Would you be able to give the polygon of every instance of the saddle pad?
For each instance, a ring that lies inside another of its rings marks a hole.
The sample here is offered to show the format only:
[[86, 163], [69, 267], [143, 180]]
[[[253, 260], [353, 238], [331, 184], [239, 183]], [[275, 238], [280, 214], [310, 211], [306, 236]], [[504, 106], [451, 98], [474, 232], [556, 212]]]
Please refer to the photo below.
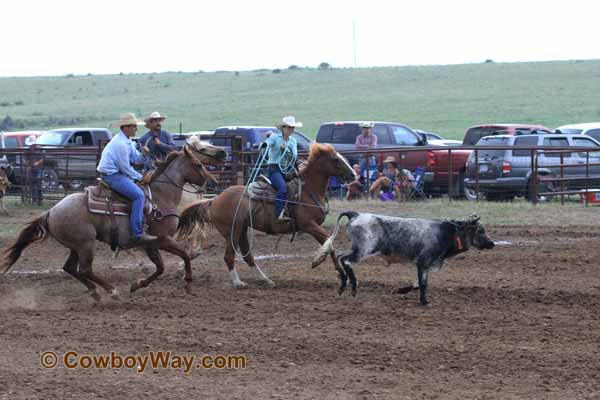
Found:
[[[84, 188], [88, 195], [88, 211], [91, 213], [109, 215], [107, 200], [107, 196], [111, 196], [104, 188], [97, 186], [92, 186]], [[112, 192], [112, 207], [115, 215], [121, 215], [125, 216], [129, 215], [130, 209], [130, 203], [122, 201], [123, 197]]]
[[[271, 185], [267, 178], [261, 175], [257, 180], [249, 185], [248, 189], [248, 193], [251, 199], [263, 199], [267, 201], [276, 201], [276, 190]], [[296, 201], [300, 198], [301, 182], [300, 178], [296, 178], [291, 181], [287, 182], [288, 196], [287, 195], [288, 200], [292, 200]]]

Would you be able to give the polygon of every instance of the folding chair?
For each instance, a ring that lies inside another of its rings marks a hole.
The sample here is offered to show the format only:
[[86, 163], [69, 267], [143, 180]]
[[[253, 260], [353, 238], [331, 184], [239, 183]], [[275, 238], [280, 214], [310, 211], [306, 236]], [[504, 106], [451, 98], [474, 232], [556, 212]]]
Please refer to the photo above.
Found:
[[409, 198], [419, 200], [428, 198], [427, 197], [424, 190], [425, 186], [425, 177], [426, 171], [424, 167], [417, 167], [413, 174], [413, 183], [411, 192], [410, 190]]

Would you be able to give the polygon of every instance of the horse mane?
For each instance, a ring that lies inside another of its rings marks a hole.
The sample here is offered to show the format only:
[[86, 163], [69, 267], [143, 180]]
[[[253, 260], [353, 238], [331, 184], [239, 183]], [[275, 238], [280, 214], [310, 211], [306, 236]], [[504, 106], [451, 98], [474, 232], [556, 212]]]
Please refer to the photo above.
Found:
[[323, 144], [324, 143], [314, 143], [310, 145], [309, 156], [308, 161], [310, 164], [311, 160], [315, 159], [320, 155], [324, 153], [335, 154], [335, 150], [333, 146], [331, 144], [327, 143]]
[[152, 177], [151, 180], [152, 181], [160, 176], [167, 168], [178, 156], [182, 154], [183, 153], [179, 151], [175, 151], [170, 153], [169, 153], [164, 161], [157, 161], [156, 163], [157, 167], [153, 170], [150, 173]]

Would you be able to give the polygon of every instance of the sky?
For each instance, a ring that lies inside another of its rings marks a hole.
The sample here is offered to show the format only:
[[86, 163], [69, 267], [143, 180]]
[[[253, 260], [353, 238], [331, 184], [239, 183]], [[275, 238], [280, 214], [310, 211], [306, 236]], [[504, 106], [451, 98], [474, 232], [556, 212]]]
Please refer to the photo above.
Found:
[[477, 1], [457, 0], [442, 1], [420, 0], [272, 1], [122, 0], [75, 1], [65, 0], [3, 0], [0, 27], [0, 76], [17, 76], [136, 73], [174, 71], [239, 71], [259, 69], [286, 68], [291, 65], [314, 67], [324, 61], [335, 67], [358, 67], [477, 63], [489, 59], [499, 62], [538, 61], [600, 58], [598, 26], [600, 1], [481, 0]]

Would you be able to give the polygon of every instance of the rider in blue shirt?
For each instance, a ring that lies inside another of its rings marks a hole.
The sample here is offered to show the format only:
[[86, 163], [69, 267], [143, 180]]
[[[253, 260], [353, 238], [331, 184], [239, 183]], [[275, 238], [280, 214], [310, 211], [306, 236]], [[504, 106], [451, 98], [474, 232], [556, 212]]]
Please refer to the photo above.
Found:
[[130, 216], [130, 232], [133, 244], [137, 245], [149, 242], [157, 239], [157, 237], [146, 234], [142, 230], [143, 225], [145, 196], [144, 191], [134, 182], [142, 180], [142, 175], [131, 166], [132, 163], [143, 162], [144, 158], [136, 149], [130, 138], [136, 136], [137, 126], [143, 124], [133, 113], [127, 113], [122, 115], [117, 124], [120, 128], [120, 132], [112, 138], [103, 150], [97, 170], [102, 175], [102, 179], [114, 190], [132, 201]]
[[287, 187], [284, 176], [295, 168], [297, 157], [297, 141], [292, 135], [294, 131], [295, 127], [301, 127], [302, 123], [296, 121], [293, 116], [288, 116], [283, 118], [281, 123], [277, 125], [281, 132], [274, 133], [270, 136], [261, 144], [261, 148], [266, 147], [268, 152], [268, 177], [273, 187], [277, 190], [276, 201], [276, 216], [278, 220], [288, 221], [290, 218], [284, 215], [287, 198]]

